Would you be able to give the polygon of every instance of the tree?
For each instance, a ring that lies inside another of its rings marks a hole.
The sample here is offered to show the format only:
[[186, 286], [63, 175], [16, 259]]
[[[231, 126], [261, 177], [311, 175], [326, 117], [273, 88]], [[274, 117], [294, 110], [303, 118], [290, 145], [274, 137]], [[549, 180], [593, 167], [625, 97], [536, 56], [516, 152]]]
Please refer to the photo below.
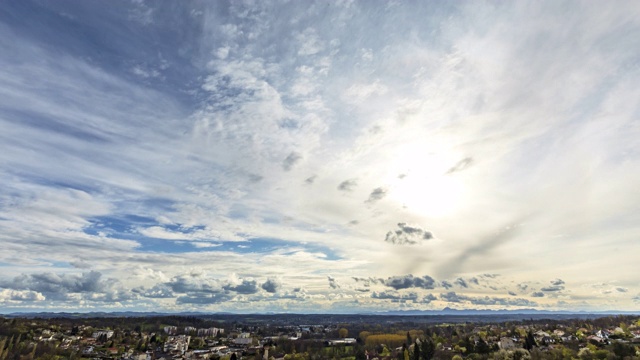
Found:
[[524, 348], [530, 351], [535, 347], [537, 346], [537, 344], [533, 335], [531, 331], [528, 331], [525, 341]]
[[421, 355], [423, 360], [429, 360], [433, 359], [435, 352], [435, 345], [430, 337], [425, 337], [421, 342]]
[[420, 344], [416, 341], [414, 344], [413, 349], [413, 360], [421, 360]]
[[338, 332], [340, 338], [346, 338], [348, 335], [348, 330], [345, 328], [340, 328]]

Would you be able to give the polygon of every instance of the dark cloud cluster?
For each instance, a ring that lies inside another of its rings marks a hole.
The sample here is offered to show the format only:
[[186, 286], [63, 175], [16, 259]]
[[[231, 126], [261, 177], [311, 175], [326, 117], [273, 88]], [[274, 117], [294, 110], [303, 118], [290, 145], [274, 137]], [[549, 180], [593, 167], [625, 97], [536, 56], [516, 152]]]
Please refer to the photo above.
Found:
[[534, 297], [544, 297], [544, 293], [542, 292], [534, 292], [529, 296]]
[[235, 292], [239, 294], [254, 294], [258, 292], [259, 288], [257, 284], [257, 281], [253, 280], [247, 280], [245, 279], [241, 281], [241, 283], [236, 285], [232, 284], [225, 284], [222, 288], [227, 291], [231, 291]]
[[412, 288], [433, 289], [435, 288], [436, 282], [432, 277], [426, 275], [421, 277], [415, 277], [410, 274], [409, 275], [399, 276], [390, 277], [384, 281], [384, 285], [395, 289], [395, 290]]
[[134, 292], [140, 296], [147, 298], [172, 298], [177, 296], [176, 301], [177, 304], [210, 304], [219, 303], [233, 299], [236, 295], [251, 295], [259, 293], [261, 289], [268, 293], [273, 293], [277, 292], [281, 285], [276, 279], [267, 279], [264, 283], [260, 284], [256, 280], [250, 279], [240, 279], [236, 282], [222, 281], [208, 277], [201, 273], [189, 273], [176, 276], [164, 283], [159, 283], [148, 289], [142, 287], [134, 289]]
[[399, 229], [390, 231], [386, 234], [385, 241], [397, 245], [414, 245], [424, 240], [428, 240], [434, 238], [432, 233], [421, 228], [420, 227], [407, 225], [406, 223], [397, 223]]
[[78, 274], [58, 274], [49, 272], [32, 274], [23, 274], [18, 276], [11, 280], [0, 282], [0, 287], [15, 290], [25, 290], [43, 294], [47, 299], [52, 300], [64, 301], [73, 299], [72, 294], [80, 294], [84, 300], [95, 301], [115, 302], [132, 300], [138, 297], [132, 292], [124, 289], [122, 285], [118, 280], [109, 278], [104, 280], [101, 273], [96, 271], [91, 271]]

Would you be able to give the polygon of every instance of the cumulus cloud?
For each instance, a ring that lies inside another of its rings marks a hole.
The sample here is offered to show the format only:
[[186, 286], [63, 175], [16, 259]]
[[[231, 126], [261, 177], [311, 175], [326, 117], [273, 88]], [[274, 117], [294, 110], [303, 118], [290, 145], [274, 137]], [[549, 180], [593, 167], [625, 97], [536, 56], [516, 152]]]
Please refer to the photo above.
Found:
[[0, 282], [0, 287], [15, 290], [31, 291], [35, 293], [43, 294], [47, 299], [54, 300], [67, 300], [71, 298], [71, 294], [81, 294], [83, 298], [87, 300], [106, 301], [119, 301], [130, 300], [134, 298], [130, 291], [125, 290], [120, 282], [114, 278], [103, 279], [101, 273], [96, 271], [92, 271], [79, 274], [59, 274], [50, 272], [30, 274], [22, 274], [9, 281], [4, 281]]
[[353, 179], [349, 179], [342, 182], [338, 185], [337, 189], [341, 191], [352, 191], [357, 185], [357, 180]]
[[410, 274], [409, 275], [389, 277], [384, 281], [384, 285], [395, 289], [395, 290], [411, 288], [434, 289], [436, 282], [432, 277], [426, 275], [421, 277], [415, 277]]
[[373, 190], [366, 201], [367, 202], [371, 203], [380, 200], [386, 196], [387, 194], [387, 189], [380, 187], [378, 187]]
[[303, 158], [301, 154], [297, 152], [294, 151], [289, 154], [284, 160], [282, 166], [285, 171], [289, 171]]
[[36, 291], [26, 290], [22, 290], [2, 289], [0, 292], [0, 303], [5, 302], [28, 302], [43, 301], [47, 298], [43, 294]]
[[532, 294], [531, 292], [531, 297], [544, 297], [544, 293], [542, 292], [533, 292]]
[[424, 240], [428, 240], [434, 238], [432, 233], [421, 228], [416, 226], [411, 226], [405, 223], [397, 223], [399, 229], [394, 231], [390, 231], [386, 234], [385, 241], [397, 245], [414, 245], [419, 243]]
[[257, 281], [244, 279], [238, 284], [228, 284], [223, 286], [223, 289], [229, 291], [233, 291], [239, 294], [254, 294], [258, 292]]
[[262, 289], [269, 293], [276, 293], [278, 289], [279, 289], [281, 285], [280, 284], [276, 279], [272, 279], [270, 278], [265, 281], [261, 286]]

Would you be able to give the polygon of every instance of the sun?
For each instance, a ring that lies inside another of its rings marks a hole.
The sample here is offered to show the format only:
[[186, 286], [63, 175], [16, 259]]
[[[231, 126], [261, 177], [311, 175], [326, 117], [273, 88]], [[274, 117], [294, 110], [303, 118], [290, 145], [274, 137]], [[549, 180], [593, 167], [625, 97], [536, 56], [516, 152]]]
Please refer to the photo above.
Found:
[[435, 218], [448, 216], [459, 210], [463, 202], [464, 190], [463, 182], [459, 176], [447, 172], [456, 162], [450, 156], [437, 155], [433, 154], [419, 159], [415, 156], [410, 160], [405, 161], [408, 169], [403, 175], [395, 179], [390, 198], [411, 212], [421, 216]]

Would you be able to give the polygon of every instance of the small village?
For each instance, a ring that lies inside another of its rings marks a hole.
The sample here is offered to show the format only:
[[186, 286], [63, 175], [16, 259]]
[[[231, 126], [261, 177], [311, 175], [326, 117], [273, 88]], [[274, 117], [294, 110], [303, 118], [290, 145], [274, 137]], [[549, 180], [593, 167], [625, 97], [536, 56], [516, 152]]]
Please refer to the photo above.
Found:
[[640, 318], [631, 316], [612, 316], [588, 320], [543, 320], [497, 323], [464, 323], [431, 325], [420, 328], [405, 328], [405, 324], [386, 323], [378, 325], [353, 323], [305, 325], [280, 324], [276, 321], [264, 324], [217, 323], [212, 327], [210, 321], [183, 317], [100, 319], [0, 319], [0, 360], [77, 359], [167, 360], [171, 359], [258, 360], [318, 360], [323, 359], [352, 360], [511, 359], [640, 359]]

